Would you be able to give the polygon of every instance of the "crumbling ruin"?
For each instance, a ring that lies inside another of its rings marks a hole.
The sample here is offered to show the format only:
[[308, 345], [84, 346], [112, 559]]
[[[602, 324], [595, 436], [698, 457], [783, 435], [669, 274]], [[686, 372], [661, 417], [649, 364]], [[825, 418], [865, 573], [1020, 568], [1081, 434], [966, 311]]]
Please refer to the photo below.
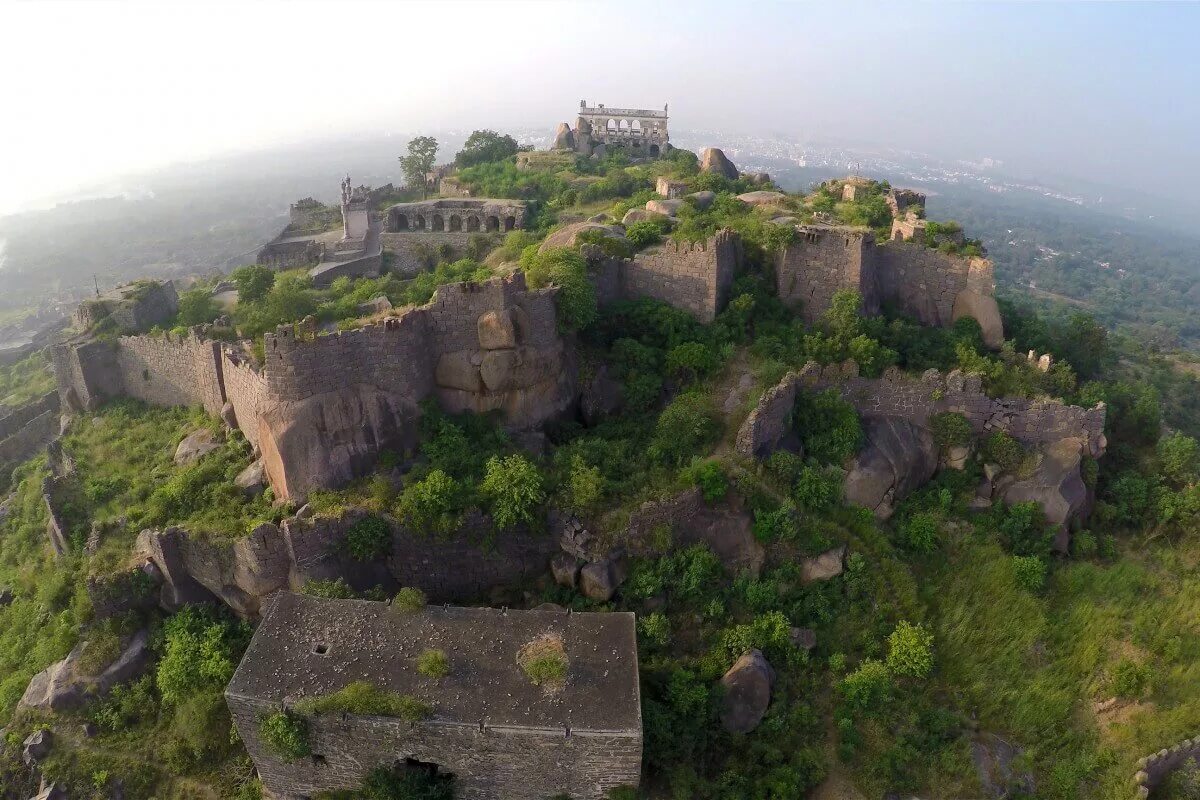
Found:
[[[225, 694], [242, 742], [254, 761], [266, 790], [281, 800], [305, 798], [321, 791], [357, 789], [372, 769], [418, 767], [455, 777], [456, 796], [465, 800], [538, 800], [563, 794], [581, 800], [604, 800], [612, 788], [639, 785], [642, 753], [642, 730], [634, 614], [440, 607], [403, 611], [379, 602], [319, 599], [280, 591], [271, 597], [250, 645]], [[305, 714], [310, 755], [286, 762], [262, 739], [261, 719], [284, 709], [295, 711], [301, 700], [333, 693], [355, 681], [366, 681], [383, 691], [411, 697], [427, 706], [430, 714], [418, 720], [337, 712]], [[559, 640], [567, 661], [566, 678], [559, 687], [535, 686], [517, 663], [522, 648], [543, 636]], [[439, 679], [420, 674], [416, 660], [427, 648], [437, 648], [449, 655], [449, 673]]]
[[608, 147], [621, 147], [633, 157], [657, 158], [670, 150], [668, 127], [668, 106], [664, 105], [662, 111], [630, 108], [608, 108], [603, 104], [593, 107], [588, 106], [586, 100], [581, 100], [575, 128], [571, 129], [566, 122], [558, 126], [553, 147], [558, 150], [572, 150], [586, 156], [603, 157]]

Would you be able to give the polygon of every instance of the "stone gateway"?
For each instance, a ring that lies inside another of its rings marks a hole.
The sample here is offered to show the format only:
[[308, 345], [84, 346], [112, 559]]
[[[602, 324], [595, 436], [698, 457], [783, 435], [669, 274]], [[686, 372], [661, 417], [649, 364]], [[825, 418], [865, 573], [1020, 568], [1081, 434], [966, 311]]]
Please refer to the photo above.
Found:
[[[271, 599], [246, 653], [225, 693], [236, 727], [262, 778], [264, 788], [279, 800], [300, 800], [322, 791], [358, 789], [370, 771], [415, 765], [453, 776], [459, 800], [540, 800], [562, 794], [578, 800], [604, 800], [615, 787], [639, 785], [642, 755], [642, 732], [634, 614], [434, 607], [407, 612], [376, 601], [324, 600], [280, 591]], [[412, 697], [429, 708], [429, 714], [418, 720], [330, 711], [305, 715], [310, 754], [288, 762], [277, 754], [259, 734], [263, 718], [363, 680], [386, 692]], [[524, 647], [546, 636], [560, 642], [568, 663], [564, 682], [555, 688], [534, 685], [517, 661]], [[449, 672], [441, 678], [424, 675], [417, 669], [418, 656], [434, 647], [448, 656]]]

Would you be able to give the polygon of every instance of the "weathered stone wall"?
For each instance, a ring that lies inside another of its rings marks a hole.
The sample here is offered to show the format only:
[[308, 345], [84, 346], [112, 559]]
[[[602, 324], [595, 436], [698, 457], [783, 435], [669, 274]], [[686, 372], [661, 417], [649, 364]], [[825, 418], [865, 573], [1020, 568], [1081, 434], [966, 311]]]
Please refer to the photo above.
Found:
[[930, 415], [943, 412], [960, 412], [966, 417], [976, 436], [999, 429], [1026, 445], [1042, 445], [1068, 438], [1081, 438], [1092, 457], [1098, 457], [1106, 447], [1104, 428], [1106, 410], [1103, 403], [1088, 409], [1051, 400], [1019, 398], [990, 398], [980, 390], [980, 377], [955, 371], [943, 376], [933, 369], [917, 380], [892, 367], [879, 379], [858, 377], [856, 364], [832, 365], [822, 368], [811, 361], [801, 372], [788, 374], [776, 387], [767, 391], [739, 430], [736, 449], [744, 456], [760, 456], [772, 449], [785, 432], [793, 406], [785, 400], [800, 388], [815, 390], [833, 388], [865, 418], [901, 418], [926, 428]]
[[0, 420], [0, 466], [18, 464], [30, 458], [57, 434], [59, 427], [59, 398], [57, 392], [52, 392], [33, 402], [19, 408]]
[[259, 420], [261, 412], [265, 409], [270, 399], [266, 379], [262, 372], [254, 368], [245, 358], [231, 350], [223, 348], [221, 354], [221, 370], [226, 400], [232, 404], [238, 427], [250, 442], [257, 447], [259, 446]]
[[1170, 748], [1161, 750], [1139, 760], [1137, 764], [1138, 770], [1134, 777], [1134, 797], [1138, 800], [1144, 800], [1175, 770], [1182, 766], [1190, 759], [1200, 760], [1200, 735], [1178, 743]]
[[282, 270], [313, 266], [320, 262], [324, 255], [325, 249], [321, 243], [310, 238], [270, 242], [257, 253], [256, 264], [263, 265]]
[[879, 313], [879, 295], [871, 257], [875, 239], [870, 233], [856, 230], [815, 226], [800, 226], [794, 242], [777, 254], [775, 264], [777, 291], [780, 298], [786, 305], [799, 305], [805, 321], [810, 324], [816, 323], [830, 306], [835, 292], [844, 289], [854, 289], [862, 295], [864, 311], [869, 314]]
[[801, 306], [806, 323], [817, 322], [830, 306], [834, 292], [852, 288], [862, 295], [864, 313], [875, 315], [883, 304], [890, 304], [928, 326], [950, 326], [959, 316], [972, 316], [980, 322], [986, 344], [997, 348], [1003, 340], [1002, 324], [994, 300], [994, 279], [992, 263], [984, 258], [952, 255], [914, 243], [897, 240], [876, 244], [871, 233], [848, 228], [813, 226], [797, 226], [797, 239], [775, 257], [777, 291], [783, 303]]
[[[449, 232], [409, 231], [405, 232], [384, 232], [379, 235], [385, 251], [395, 254], [392, 270], [399, 275], [412, 276], [429, 269], [430, 261], [455, 260], [465, 257], [466, 248], [471, 238], [479, 234], [473, 232]], [[444, 249], [442, 245], [449, 249], [448, 258], [443, 258], [438, 252]]]
[[639, 784], [642, 748], [641, 732], [599, 732], [489, 725], [485, 719], [474, 725], [433, 719], [412, 723], [395, 718], [332, 714], [317, 715], [309, 720], [309, 738], [314, 756], [284, 764], [260, 738], [260, 719], [278, 710], [272, 703], [227, 693], [230, 710], [243, 742], [258, 768], [264, 787], [281, 800], [298, 800], [321, 791], [358, 787], [373, 768], [390, 768], [409, 759], [439, 766], [441, 771], [456, 776], [456, 796], [462, 800], [539, 800], [563, 794], [579, 800], [604, 800], [612, 788]]
[[624, 263], [621, 272], [621, 290], [625, 297], [649, 297], [657, 299], [689, 312], [703, 323], [711, 322], [725, 306], [741, 255], [740, 237], [733, 231], [723, 230], [707, 241], [694, 244], [668, 242], [640, 252], [630, 261]]
[[984, 258], [970, 258], [949, 254], [914, 243], [891, 240], [874, 248], [875, 268], [882, 298], [927, 326], [950, 326], [954, 320], [953, 308], [959, 292], [968, 289], [991, 295], [994, 288], [991, 263]]
[[211, 414], [219, 414], [225, 400], [221, 371], [219, 343], [201, 338], [193, 333], [182, 336], [168, 333], [160, 336], [132, 336], [119, 338], [116, 350], [116, 359], [123, 393], [153, 405], [166, 406], [201, 406]]
[[97, 340], [83, 340], [61, 344], [54, 347], [51, 352], [62, 407], [75, 410], [94, 409], [106, 399], [118, 396], [122, 392], [121, 378], [117, 363], [116, 346], [112, 342]]

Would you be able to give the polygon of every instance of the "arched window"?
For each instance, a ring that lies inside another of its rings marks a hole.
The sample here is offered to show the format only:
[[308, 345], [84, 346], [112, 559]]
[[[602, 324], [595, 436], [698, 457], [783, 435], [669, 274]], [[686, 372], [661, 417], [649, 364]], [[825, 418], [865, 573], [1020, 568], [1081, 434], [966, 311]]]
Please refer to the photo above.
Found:
[[445, 225], [443, 217], [439, 214], [434, 214], [432, 218], [432, 230], [436, 232], [440, 232], [445, 230]]
[[621, 119], [619, 125], [619, 127], [622, 132], [628, 131], [630, 129], [630, 125], [629, 120], [625, 119]]
[[636, 133], [641, 133], [643, 129], [640, 120], [634, 119], [631, 124], [631, 130]]
[[611, 132], [615, 132], [619, 129], [616, 120], [610, 118], [607, 122], [606, 129]]
[[462, 219], [457, 215], [451, 215], [449, 222], [449, 230], [453, 232], [460, 232], [462, 229]]

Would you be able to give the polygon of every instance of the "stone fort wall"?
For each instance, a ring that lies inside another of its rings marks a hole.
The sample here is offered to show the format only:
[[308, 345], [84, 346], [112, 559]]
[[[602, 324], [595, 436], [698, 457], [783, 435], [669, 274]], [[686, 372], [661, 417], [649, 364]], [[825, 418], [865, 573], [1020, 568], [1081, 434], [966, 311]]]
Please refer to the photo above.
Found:
[[[985, 258], [951, 255], [914, 243], [891, 240], [878, 245], [870, 232], [846, 228], [815, 226], [798, 226], [796, 240], [775, 257], [777, 294], [785, 304], [800, 305], [803, 317], [810, 324], [817, 322], [831, 305], [833, 294], [845, 288], [860, 291], [865, 313], [876, 314], [882, 305], [890, 304], [927, 326], [950, 326], [958, 314], [980, 316], [980, 298], [991, 298], [995, 289], [992, 263]], [[998, 313], [979, 320], [991, 347], [1000, 345], [990, 330], [999, 326]], [[973, 306], [959, 302], [966, 294], [974, 294]]]
[[1103, 403], [1089, 409], [1044, 399], [1010, 398], [991, 398], [981, 391], [979, 376], [953, 371], [944, 376], [932, 369], [915, 379], [892, 367], [880, 379], [861, 378], [853, 361], [823, 368], [811, 361], [799, 373], [789, 373], [779, 384], [766, 392], [744, 423], [737, 436], [737, 452], [746, 457], [761, 456], [773, 449], [785, 432], [797, 391], [833, 388], [865, 418], [900, 418], [926, 428], [932, 414], [955, 411], [964, 415], [977, 436], [999, 429], [1027, 446], [1043, 445], [1069, 438], [1082, 438], [1090, 455], [1100, 457], [1106, 446], [1104, 431], [1106, 409]]
[[124, 394], [152, 405], [167, 406], [202, 406], [209, 414], [218, 415], [226, 400], [221, 371], [220, 346], [218, 342], [204, 339], [193, 333], [183, 336], [168, 333], [160, 336], [136, 336], [120, 337], [115, 350], [119, 381]]
[[489, 725], [485, 719], [474, 725], [432, 719], [411, 723], [395, 718], [332, 714], [316, 715], [309, 720], [309, 738], [315, 758], [300, 759], [286, 764], [260, 739], [260, 719], [278, 710], [274, 703], [230, 694], [226, 697], [237, 729], [258, 769], [264, 786], [278, 798], [290, 800], [361, 784], [366, 775], [376, 767], [390, 768], [408, 758], [441, 767], [441, 771], [456, 775], [456, 796], [464, 800], [535, 800], [566, 795], [579, 800], [604, 800], [612, 788], [639, 784], [642, 749], [641, 731], [600, 732]]
[[449, 249], [449, 260], [453, 261], [465, 257], [466, 249], [471, 237], [480, 235], [480, 232], [454, 232], [410, 231], [386, 232], [379, 233], [384, 250], [393, 254], [395, 258], [391, 268], [399, 275], [410, 277], [428, 269], [431, 257], [438, 261], [445, 260], [436, 255], [443, 245]]
[[232, 405], [239, 429], [256, 448], [260, 446], [258, 421], [260, 413], [265, 409], [269, 401], [269, 395], [265, 376], [242, 357], [229, 349], [222, 349], [221, 358], [221, 371], [226, 399]]
[[1161, 750], [1141, 759], [1137, 763], [1138, 770], [1134, 777], [1134, 797], [1138, 800], [1146, 800], [1159, 785], [1175, 770], [1181, 767], [1191, 759], [1200, 759], [1200, 735], [1178, 743], [1170, 748]]
[[651, 297], [687, 311], [702, 322], [710, 323], [725, 306], [741, 255], [740, 236], [724, 229], [708, 240], [693, 244], [670, 242], [640, 252], [630, 261], [624, 263], [620, 272], [621, 293], [626, 297]]

